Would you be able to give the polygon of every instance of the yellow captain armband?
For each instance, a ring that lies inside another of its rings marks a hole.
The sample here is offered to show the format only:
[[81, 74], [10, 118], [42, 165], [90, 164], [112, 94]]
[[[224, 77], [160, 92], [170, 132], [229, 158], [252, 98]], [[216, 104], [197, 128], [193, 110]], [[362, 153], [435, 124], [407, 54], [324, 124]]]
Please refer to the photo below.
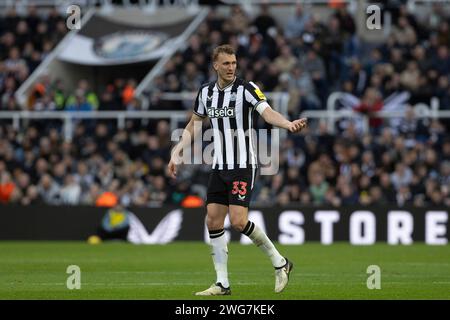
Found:
[[256, 88], [255, 91], [255, 92], [260, 99], [262, 99], [266, 100], [266, 97], [265, 96], [260, 89]]

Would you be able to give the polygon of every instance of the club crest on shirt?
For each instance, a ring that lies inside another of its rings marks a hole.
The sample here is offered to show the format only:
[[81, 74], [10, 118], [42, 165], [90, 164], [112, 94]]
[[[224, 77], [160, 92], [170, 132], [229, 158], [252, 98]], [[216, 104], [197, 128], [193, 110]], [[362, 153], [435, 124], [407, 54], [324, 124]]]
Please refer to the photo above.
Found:
[[230, 97], [230, 101], [236, 101], [237, 97], [236, 93], [232, 92], [234, 93], [231, 93]]

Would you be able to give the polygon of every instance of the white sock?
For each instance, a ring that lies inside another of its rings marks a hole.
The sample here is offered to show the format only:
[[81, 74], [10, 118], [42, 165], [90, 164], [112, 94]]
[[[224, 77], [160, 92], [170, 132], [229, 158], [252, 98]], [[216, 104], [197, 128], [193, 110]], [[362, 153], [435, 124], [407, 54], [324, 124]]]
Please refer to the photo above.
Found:
[[284, 266], [286, 263], [286, 259], [282, 256], [280, 254], [273, 244], [264, 232], [257, 226], [253, 222], [249, 221], [248, 222], [242, 233], [248, 236], [253, 242], [257, 246], [269, 257], [274, 267], [277, 268]]
[[223, 229], [219, 230], [209, 231], [210, 237], [210, 243], [212, 248], [212, 252], [211, 252], [216, 273], [217, 277], [216, 283], [220, 282], [224, 286], [222, 287], [228, 288], [229, 284], [227, 268], [228, 254], [227, 241]]

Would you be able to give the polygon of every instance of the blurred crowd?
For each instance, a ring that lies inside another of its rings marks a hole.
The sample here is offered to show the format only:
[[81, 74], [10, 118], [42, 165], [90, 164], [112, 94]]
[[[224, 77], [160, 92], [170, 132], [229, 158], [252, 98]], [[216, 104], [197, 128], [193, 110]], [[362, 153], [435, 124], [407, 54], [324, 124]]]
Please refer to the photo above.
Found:
[[[64, 141], [58, 131], [58, 124], [34, 122], [22, 131], [15, 130], [12, 125], [1, 125], [0, 130], [0, 202], [26, 205], [43, 203], [55, 205], [113, 205], [117, 204], [152, 207], [167, 204], [187, 206], [201, 206], [205, 198], [210, 165], [187, 165], [180, 169], [177, 180], [169, 179], [166, 168], [171, 146], [169, 124], [162, 119], [143, 127], [139, 121], [128, 121], [125, 129], [118, 129], [110, 122], [81, 122], [77, 124], [72, 141]], [[260, 176], [255, 185], [252, 199], [253, 205], [329, 205], [337, 207], [343, 205], [383, 205], [450, 206], [450, 140], [444, 127], [436, 120], [417, 119], [410, 108], [406, 116], [395, 126], [385, 125], [379, 137], [369, 134], [361, 136], [351, 123], [338, 135], [329, 133], [326, 123], [320, 123], [317, 129], [307, 129], [301, 134], [289, 136], [280, 147], [280, 171], [274, 176]]]
[[189, 108], [190, 104], [162, 101], [159, 97], [162, 92], [196, 91], [202, 83], [214, 80], [215, 74], [211, 67], [211, 50], [221, 43], [230, 43], [237, 53], [238, 71], [241, 77], [256, 82], [264, 92], [286, 92], [290, 93], [289, 114], [295, 118], [301, 111], [325, 109], [328, 96], [335, 91], [347, 92], [361, 99], [360, 110], [377, 111], [385, 98], [392, 94], [407, 91], [411, 94], [409, 104], [415, 104], [421, 102], [429, 104], [432, 97], [438, 97], [441, 109], [450, 109], [450, 88], [449, 84], [450, 66], [450, 16], [443, 3], [436, 2], [432, 6], [431, 13], [421, 18], [408, 12], [406, 4], [390, 9], [393, 23], [388, 39], [380, 45], [364, 41], [358, 36], [355, 20], [344, 5], [338, 7], [325, 19], [320, 19], [310, 10], [298, 5], [290, 18], [281, 26], [272, 14], [269, 6], [262, 6], [257, 16], [253, 18], [239, 6], [234, 6], [228, 16], [221, 16], [216, 10], [212, 10], [206, 20], [189, 40], [186, 50], [176, 54], [166, 66], [164, 74], [156, 79], [150, 95], [153, 108], [170, 109]]
[[[214, 9], [189, 41], [185, 50], [174, 55], [148, 92], [151, 109], [183, 110], [192, 108], [190, 103], [161, 100], [161, 92], [196, 92], [202, 83], [213, 80], [215, 75], [210, 66], [211, 49], [223, 43], [230, 43], [236, 49], [240, 76], [255, 82], [266, 92], [289, 92], [289, 117], [296, 118], [302, 111], [325, 109], [327, 98], [333, 91], [343, 91], [360, 98], [354, 109], [364, 113], [383, 109], [384, 100], [394, 93], [410, 92], [409, 106], [421, 102], [429, 104], [431, 97], [438, 97], [440, 109], [450, 110], [450, 18], [440, 3], [434, 3], [432, 13], [421, 18], [408, 12], [405, 4], [391, 9], [393, 27], [387, 41], [380, 45], [365, 43], [358, 37], [355, 20], [345, 6], [340, 6], [325, 20], [320, 20], [309, 10], [299, 5], [283, 26], [278, 23], [267, 6], [262, 6], [257, 16], [251, 16], [238, 6], [233, 6], [229, 15], [223, 17]], [[167, 204], [197, 206], [204, 202], [210, 166], [206, 165], [184, 166], [177, 181], [168, 178], [166, 168], [171, 147], [169, 124], [165, 121], [127, 121], [125, 129], [118, 129], [113, 122], [86, 120], [75, 123], [73, 140], [63, 140], [61, 124], [56, 121], [31, 121], [19, 131], [6, 121], [0, 122], [0, 203], [71, 205], [113, 205], [117, 203], [149, 207]], [[252, 201], [254, 205], [383, 205], [450, 206], [450, 142], [448, 122], [417, 117], [408, 105], [404, 117], [395, 121], [371, 119], [371, 134], [363, 135], [352, 121], [332, 132], [323, 121], [297, 135], [288, 135], [280, 147], [280, 171], [275, 176], [260, 176], [256, 183]], [[0, 19], [0, 110], [19, 110], [13, 94], [18, 87], [67, 32], [62, 19], [55, 10], [45, 17], [38, 16], [32, 6], [26, 17], [19, 17], [12, 11]], [[80, 80], [75, 91], [66, 92], [63, 80], [43, 77], [36, 85], [27, 105], [30, 110], [138, 110], [142, 107], [134, 96], [136, 79], [116, 79], [100, 93], [95, 93], [86, 80]]]
[[[161, 98], [161, 92], [196, 92], [201, 84], [214, 80], [215, 74], [211, 66], [211, 54], [214, 47], [224, 43], [230, 43], [237, 52], [239, 76], [258, 84], [264, 92], [286, 92], [290, 93], [289, 106], [289, 116], [296, 117], [301, 111], [325, 109], [328, 96], [335, 91], [347, 92], [361, 99], [359, 110], [378, 111], [384, 99], [395, 93], [407, 91], [411, 94], [409, 103], [413, 105], [420, 102], [429, 104], [432, 97], [438, 97], [440, 109], [450, 109], [450, 45], [449, 12], [444, 3], [436, 2], [431, 5], [430, 15], [416, 15], [409, 12], [405, 3], [390, 9], [393, 23], [390, 35], [382, 44], [370, 43], [359, 37], [355, 20], [345, 5], [337, 6], [326, 19], [320, 18], [308, 7], [297, 5], [293, 13], [282, 25], [271, 13], [271, 7], [262, 5], [256, 15], [251, 15], [238, 6], [232, 6], [229, 13], [225, 16], [213, 8], [206, 19], [189, 39], [185, 49], [175, 54], [166, 65], [163, 74], [156, 78], [152, 86], [147, 92], [151, 109], [182, 110], [191, 108], [191, 101], [166, 101]], [[35, 7], [30, 7], [28, 14], [20, 18], [13, 9], [0, 19], [0, 110], [15, 110], [19, 108], [12, 94], [67, 32], [63, 17], [55, 10], [44, 16], [37, 15]], [[50, 79], [44, 75], [35, 86], [27, 102], [27, 108], [33, 110], [140, 110], [142, 105], [134, 97], [137, 79], [114, 79], [97, 93], [82, 79], [74, 90], [68, 90], [63, 79]]]
[[170, 147], [170, 134], [167, 122], [161, 121], [152, 125], [154, 133], [144, 128], [130, 131], [125, 129], [116, 130], [107, 123], [80, 123], [76, 126], [72, 142], [64, 141], [58, 131], [58, 124], [49, 122], [44, 123], [38, 122], [29, 125], [24, 131], [18, 132], [8, 125], [1, 125], [0, 130], [0, 202], [20, 203], [24, 205], [44, 203], [54, 205], [64, 204], [69, 205], [83, 204], [88, 205], [113, 205], [118, 203], [151, 206], [173, 201], [177, 203], [185, 198], [188, 190], [182, 190], [180, 185], [171, 185], [175, 189], [170, 189], [165, 174], [165, 169]]
[[5, 15], [0, 15], [0, 110], [17, 110], [19, 107], [14, 97], [14, 93], [27, 78], [50, 53], [61, 39], [66, 35], [67, 31], [66, 25], [64, 19], [56, 9], [52, 9], [49, 13], [44, 16], [40, 14], [35, 6], [30, 6], [26, 15], [19, 15], [14, 8], [8, 10]]
[[345, 205], [396, 205], [435, 206], [450, 205], [450, 139], [443, 125], [437, 119], [432, 121], [415, 118], [412, 109], [408, 109], [407, 116], [394, 126], [384, 125], [381, 134], [376, 136], [371, 134], [360, 135], [352, 123], [338, 135], [330, 134], [324, 121], [317, 130], [310, 130], [299, 136], [293, 136], [285, 142], [281, 152], [282, 157], [280, 174], [274, 177], [262, 177], [263, 185], [258, 185], [259, 190], [257, 200], [261, 204], [269, 204], [275, 197], [278, 204], [285, 205], [289, 203], [338, 206]]

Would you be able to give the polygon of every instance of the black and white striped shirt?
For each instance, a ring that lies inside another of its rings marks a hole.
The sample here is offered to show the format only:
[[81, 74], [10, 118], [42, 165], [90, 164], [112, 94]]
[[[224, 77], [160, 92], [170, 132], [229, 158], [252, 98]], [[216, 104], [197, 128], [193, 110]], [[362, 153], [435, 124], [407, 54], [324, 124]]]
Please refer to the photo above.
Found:
[[258, 162], [255, 147], [255, 138], [252, 133], [254, 128], [254, 113], [255, 109], [260, 115], [269, 105], [266, 98], [257, 85], [239, 78], [235, 78], [235, 80], [224, 88], [220, 88], [216, 81], [202, 86], [197, 95], [194, 106], [194, 113], [201, 117], [209, 117], [213, 131], [214, 148], [213, 169], [228, 170], [240, 168], [256, 168]]

